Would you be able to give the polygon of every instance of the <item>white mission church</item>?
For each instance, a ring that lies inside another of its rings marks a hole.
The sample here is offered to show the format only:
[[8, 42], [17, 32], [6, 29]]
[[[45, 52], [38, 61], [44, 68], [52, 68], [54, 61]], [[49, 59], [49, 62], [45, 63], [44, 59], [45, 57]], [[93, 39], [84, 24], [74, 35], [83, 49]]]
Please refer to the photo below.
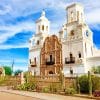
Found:
[[58, 34], [59, 34], [58, 36], [54, 35], [50, 35], [50, 21], [46, 18], [45, 11], [42, 11], [42, 13], [40, 17], [36, 22], [36, 32], [32, 37], [29, 42], [29, 66], [28, 70], [32, 72], [33, 76], [35, 72], [36, 75], [43, 75], [60, 74], [58, 73], [62, 70], [66, 76], [72, 74], [78, 74], [78, 75], [87, 73], [90, 69], [91, 71], [91, 67], [100, 65], [100, 50], [99, 50], [94, 46], [93, 41], [93, 33], [87, 24], [86, 24], [84, 16], [84, 10], [81, 4], [77, 3], [75, 3], [70, 5], [66, 8], [67, 14], [67, 18], [66, 22], [61, 29]]

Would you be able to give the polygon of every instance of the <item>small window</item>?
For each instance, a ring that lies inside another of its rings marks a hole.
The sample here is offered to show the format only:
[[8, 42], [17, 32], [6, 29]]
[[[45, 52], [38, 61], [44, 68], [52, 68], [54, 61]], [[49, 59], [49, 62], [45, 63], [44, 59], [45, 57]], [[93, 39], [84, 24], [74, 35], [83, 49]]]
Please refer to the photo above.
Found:
[[70, 58], [73, 57], [72, 53], [70, 53]]
[[73, 20], [74, 13], [72, 12], [71, 12], [71, 23]]
[[81, 57], [81, 53], [80, 51], [78, 55], [79, 57], [80, 59]]
[[73, 71], [74, 70], [70, 69], [70, 73], [72, 76], [73, 72]]
[[52, 55], [50, 55], [50, 61], [52, 61]]
[[31, 63], [31, 58], [30, 60], [30, 65]]
[[39, 40], [37, 40], [37, 45], [39, 45]]
[[44, 30], [44, 25], [42, 25], [42, 30]]
[[49, 71], [49, 74], [53, 74], [53, 71]]
[[36, 63], [36, 56], [34, 59], [35, 65]]
[[46, 26], [46, 30], [48, 31], [48, 26]]
[[72, 37], [74, 34], [74, 30], [71, 30], [71, 33], [70, 33]]
[[0, 71], [0, 75], [2, 75], [2, 71]]

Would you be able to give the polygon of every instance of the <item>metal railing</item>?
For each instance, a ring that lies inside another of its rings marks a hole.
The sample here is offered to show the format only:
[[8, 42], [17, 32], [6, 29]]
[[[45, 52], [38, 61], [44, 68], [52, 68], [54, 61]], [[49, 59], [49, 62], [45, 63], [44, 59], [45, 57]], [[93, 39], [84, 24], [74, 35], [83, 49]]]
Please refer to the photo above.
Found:
[[35, 62], [31, 62], [30, 66], [31, 64], [31, 67], [36, 67], [36, 63]]
[[55, 63], [55, 59], [53, 58], [52, 60], [48, 59], [46, 59], [46, 65], [54, 65]]
[[69, 57], [65, 58], [65, 64], [70, 64], [75, 63], [75, 57]]

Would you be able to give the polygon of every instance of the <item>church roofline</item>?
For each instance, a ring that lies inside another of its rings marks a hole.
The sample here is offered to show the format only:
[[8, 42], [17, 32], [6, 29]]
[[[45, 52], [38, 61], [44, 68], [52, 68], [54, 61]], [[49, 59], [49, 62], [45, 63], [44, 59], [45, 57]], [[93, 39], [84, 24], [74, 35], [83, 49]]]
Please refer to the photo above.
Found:
[[83, 6], [79, 3], [74, 3], [70, 4], [70, 5], [66, 7], [66, 10], [70, 8], [78, 5], [82, 7], [83, 9]]

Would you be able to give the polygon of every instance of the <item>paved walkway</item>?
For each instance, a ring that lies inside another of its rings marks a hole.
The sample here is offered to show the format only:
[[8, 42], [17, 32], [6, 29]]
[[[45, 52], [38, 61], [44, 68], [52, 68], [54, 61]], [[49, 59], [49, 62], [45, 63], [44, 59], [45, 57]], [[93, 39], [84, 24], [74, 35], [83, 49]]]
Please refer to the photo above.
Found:
[[[30, 92], [24, 91], [10, 90], [0, 90], [5, 93], [15, 94], [28, 97], [39, 98], [42, 100], [96, 100], [94, 99], [88, 99], [79, 97], [65, 96], [53, 94], [44, 93]], [[33, 100], [39, 100], [37, 99], [30, 99]], [[23, 99], [26, 100], [28, 99]], [[2, 100], [4, 100], [3, 98]], [[20, 100], [19, 98], [18, 100]], [[7, 98], [7, 100], [8, 100], [8, 99]], [[12, 100], [13, 100], [13, 99], [12, 98]], [[15, 99], [14, 98], [14, 100], [15, 100]], [[21, 98], [21, 100], [22, 100], [22, 99]]]

